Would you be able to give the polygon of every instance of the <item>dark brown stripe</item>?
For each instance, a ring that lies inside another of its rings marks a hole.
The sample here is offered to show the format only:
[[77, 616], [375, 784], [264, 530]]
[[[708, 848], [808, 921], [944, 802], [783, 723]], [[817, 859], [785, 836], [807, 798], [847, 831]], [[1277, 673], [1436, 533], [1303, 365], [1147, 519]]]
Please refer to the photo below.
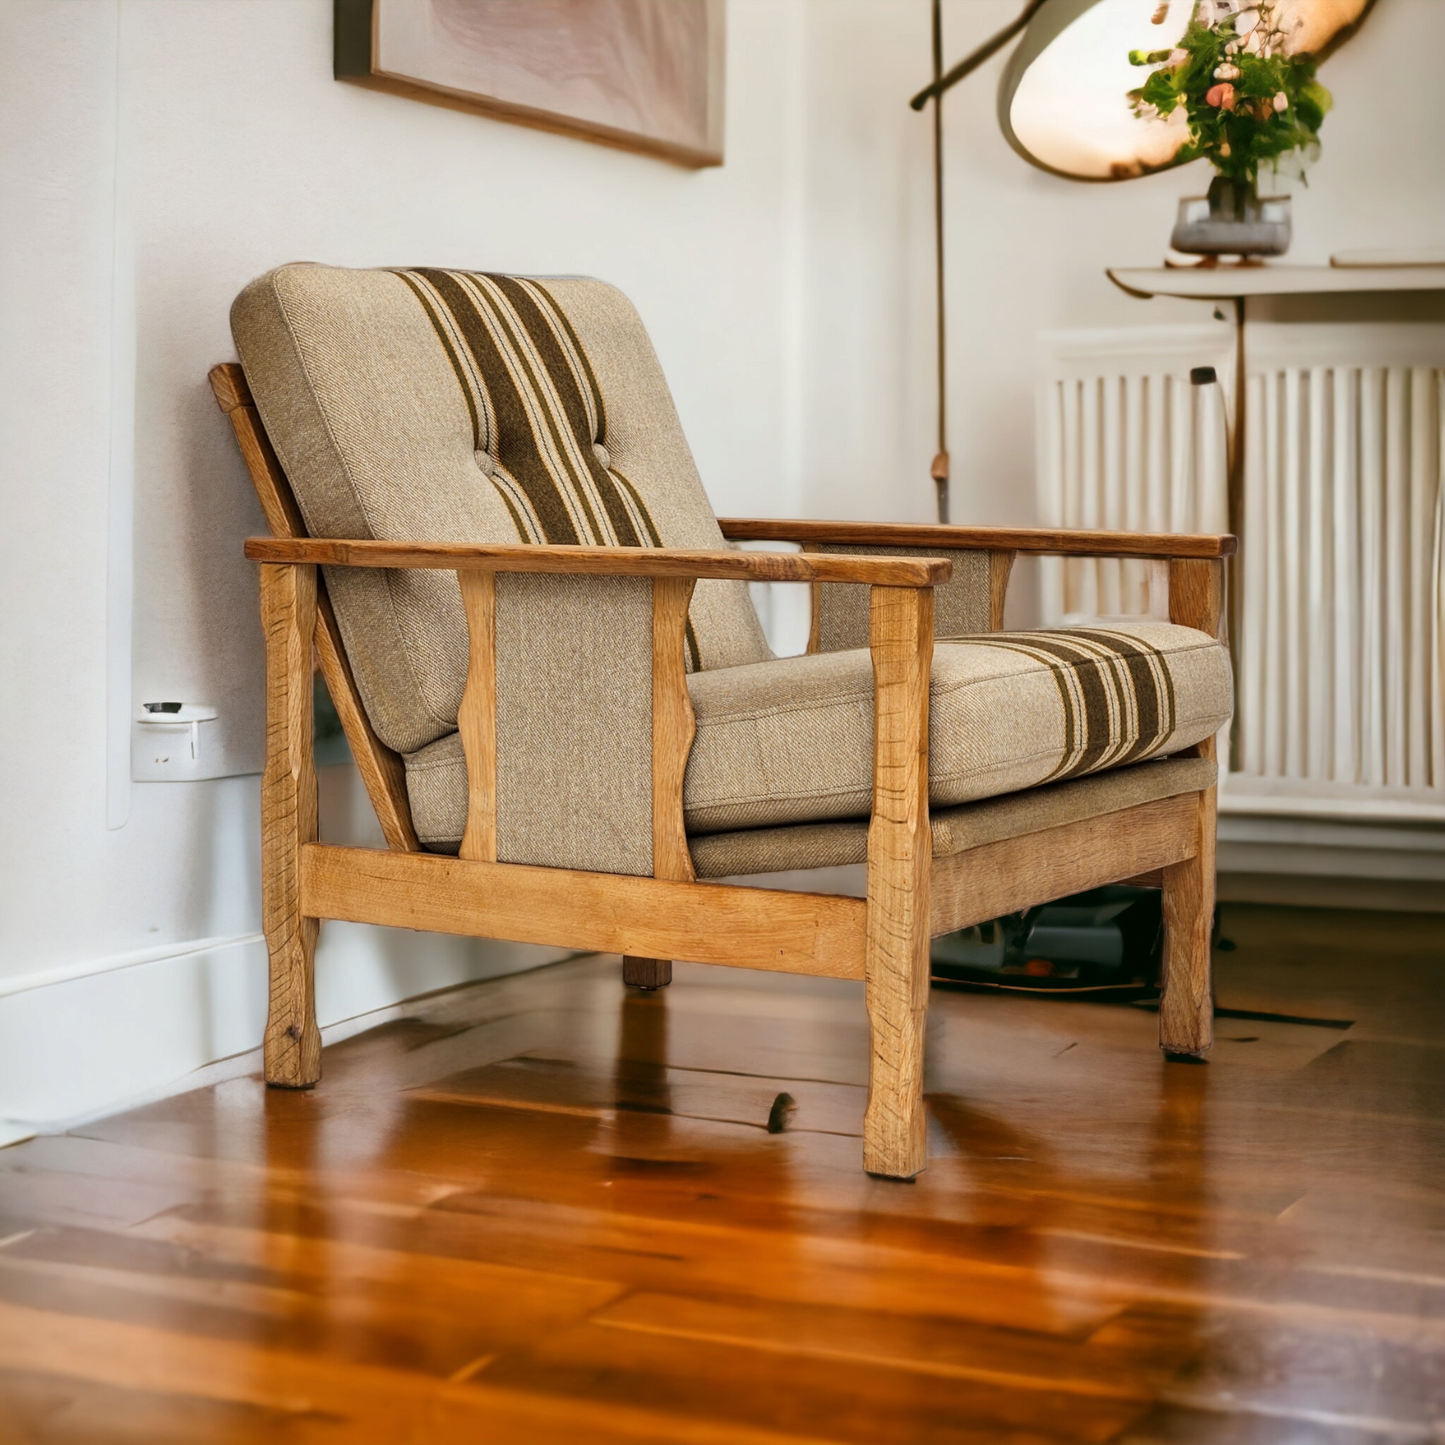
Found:
[[[605, 444], [606, 414], [601, 389], [584, 347], [565, 312], [542, 285], [492, 273], [459, 273], [433, 268], [417, 268], [411, 277], [400, 273], [423, 307], [442, 342], [467, 403], [478, 448], [482, 428], [465, 367], [435, 306], [439, 297], [467, 348], [483, 385], [496, 428], [489, 449], [512, 478], [535, 514], [545, 541], [553, 544], [604, 543], [614, 539], [623, 546], [662, 546], [661, 536], [638, 489], [621, 473], [603, 466], [594, 444]], [[541, 449], [527, 405], [529, 392], [559, 460], [553, 463]], [[481, 307], [514, 349], [521, 369], [516, 373], [501, 352], [480, 312]], [[688, 659], [694, 672], [703, 666], [696, 634], [690, 619], [686, 629]], [[524, 541], [528, 531], [506, 490], [492, 479]], [[595, 512], [588, 482], [606, 514], [610, 535]], [[581, 361], [582, 381], [569, 360], [564, 341]], [[597, 419], [595, 437], [589, 420], [584, 381]], [[435, 299], [413, 278], [422, 276], [436, 292]], [[575, 475], [574, 454], [586, 470], [586, 478]], [[505, 306], [488, 289], [487, 282], [505, 299]], [[581, 516], [581, 532], [571, 509]]]
[[[1138, 720], [1138, 735], [1116, 760], [1114, 766], [1134, 761], [1155, 751], [1173, 730], [1175, 711], [1172, 681], [1166, 656], [1143, 641], [1125, 635], [1086, 629], [1068, 630], [1106, 650], [1103, 658], [1070, 644], [1068, 633], [1026, 633], [982, 635], [958, 640], [1001, 648], [1044, 661], [1056, 681], [1065, 714], [1065, 743], [1060, 764], [1044, 782], [1071, 778], [1093, 771], [1111, 749], [1124, 741], [1110, 726], [1110, 701], [1117, 700], [1122, 715], [1124, 702], [1132, 698]], [[1067, 674], [1072, 674], [1083, 700], [1083, 717], [1076, 716]], [[1158, 683], [1147, 658], [1157, 657], [1168, 693], [1161, 699]], [[1069, 760], [1077, 748], [1080, 756], [1071, 764]]]
[[[1120, 761], [1134, 762], [1144, 753], [1160, 745], [1176, 729], [1177, 703], [1168, 658], [1158, 649], [1139, 639], [1110, 631], [1079, 628], [1077, 633], [1109, 649], [1122, 660], [1129, 673], [1139, 717], [1139, 736], [1135, 744]], [[1156, 662], [1157, 668], [1150, 665], [1151, 658]], [[1160, 678], [1164, 689], [1161, 695]]]
[[[525, 287], [513, 277], [489, 276], [511, 303], [542, 360], [550, 380], [562, 402], [566, 419], [593, 484], [602, 502], [619, 545], [644, 546], [613, 478], [596, 455], [594, 444], [601, 437], [594, 437], [588, 421], [585, 401], [578, 387], [575, 375], [547, 317]], [[600, 397], [593, 377], [591, 383], [600, 418]], [[584, 494], [578, 487], [579, 504], [590, 507]], [[571, 338], [580, 354], [581, 350], [574, 334]], [[562, 324], [561, 312], [556, 311], [557, 321]], [[596, 540], [603, 540], [599, 530]]]
[[472, 426], [474, 451], [483, 448], [480, 420], [467, 376], [449, 333], [435, 310], [430, 297], [406, 271], [395, 272], [417, 298], [437, 334], [460, 387], [468, 410]]
[[588, 355], [565, 311], [546, 288], [534, 280], [532, 285], [547, 298], [555, 317], [565, 331], [571, 344], [582, 364], [592, 396], [597, 419], [596, 440], [606, 445], [607, 424], [604, 400]]

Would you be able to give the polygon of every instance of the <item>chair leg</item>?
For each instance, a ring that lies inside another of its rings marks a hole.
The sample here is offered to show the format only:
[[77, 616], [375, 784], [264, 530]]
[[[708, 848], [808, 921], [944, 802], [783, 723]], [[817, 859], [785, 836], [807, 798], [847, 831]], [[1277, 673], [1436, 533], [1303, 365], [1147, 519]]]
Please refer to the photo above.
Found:
[[923, 1068], [929, 981], [927, 928], [906, 927], [889, 936], [886, 918], [874, 927], [875, 901], [869, 896], [869, 934], [865, 959], [867, 1004], [871, 1035], [869, 1094], [864, 1123], [864, 1168], [869, 1174], [896, 1179], [912, 1179], [926, 1167], [926, 1114], [923, 1099]]
[[300, 849], [317, 838], [317, 789], [313, 757], [312, 650], [316, 613], [316, 572], [312, 566], [264, 565], [260, 569], [261, 607], [266, 646], [267, 688], [267, 754], [262, 783], [262, 892], [263, 924], [270, 959], [269, 1004], [263, 1051], [265, 1082], [276, 1087], [309, 1088], [319, 1080], [321, 1043], [315, 1014], [314, 955], [319, 923], [301, 914]]
[[647, 990], [654, 990], [667, 986], [672, 982], [673, 962], [669, 959], [658, 959], [626, 955], [623, 959], [623, 980], [625, 985]]
[[1160, 1048], [1168, 1055], [1200, 1058], [1212, 1045], [1213, 1004], [1211, 970], [1211, 938], [1215, 901], [1216, 790], [1212, 787], [1199, 795], [1199, 851], [1195, 857], [1163, 869], [1162, 900], [1164, 927], [1163, 985], [1160, 1006]]
[[914, 1178], [926, 1165], [926, 1117], [923, 1100], [924, 1045], [929, 988], [931, 836], [928, 809], [928, 696], [933, 624], [932, 594], [877, 587], [872, 589], [870, 637], [875, 674], [875, 765], [873, 814], [869, 832], [865, 964], [866, 997], [871, 1029], [870, 1086], [864, 1125], [864, 1169], [871, 1174], [898, 1179]]

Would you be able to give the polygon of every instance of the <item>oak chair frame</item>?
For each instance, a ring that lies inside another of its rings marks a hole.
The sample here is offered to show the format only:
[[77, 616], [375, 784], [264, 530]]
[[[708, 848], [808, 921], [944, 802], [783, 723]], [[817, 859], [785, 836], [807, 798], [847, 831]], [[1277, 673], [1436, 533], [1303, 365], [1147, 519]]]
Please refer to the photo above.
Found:
[[[1233, 537], [732, 519], [720, 522], [727, 539], [801, 543], [803, 552], [436, 544], [310, 539], [238, 364], [220, 364], [209, 374], [216, 398], [231, 420], [273, 536], [248, 540], [245, 555], [258, 563], [267, 678], [267, 752], [262, 784], [262, 917], [271, 965], [263, 1070], [269, 1085], [308, 1089], [321, 1077], [312, 963], [321, 919], [335, 919], [623, 954], [625, 981], [648, 988], [669, 982], [672, 959], [864, 980], [872, 1041], [863, 1166], [874, 1175], [910, 1179], [926, 1165], [923, 1055], [931, 937], [1103, 884], [1132, 879], [1162, 887], [1166, 939], [1159, 1042], [1168, 1055], [1201, 1056], [1212, 1044], [1210, 938], [1214, 901], [1215, 788], [1186, 793], [932, 859], [928, 794], [928, 718], [934, 588], [952, 575], [946, 558], [835, 554], [806, 550], [824, 543], [988, 551], [992, 627], [999, 629], [1011, 566], [1018, 552], [1149, 558], [1167, 570], [1170, 620], [1219, 636], [1223, 561], [1236, 550]], [[681, 788], [695, 726], [685, 676], [684, 631], [693, 584], [698, 578], [868, 584], [876, 733], [866, 899], [696, 881], [684, 828]], [[497, 572], [648, 577], [652, 588], [652, 877], [620, 875], [497, 862], [495, 580]], [[469, 667], [458, 721], [470, 793], [459, 857], [423, 852], [412, 825], [402, 762], [369, 726], [318, 566], [455, 569], [469, 627]], [[386, 840], [386, 850], [335, 846], [319, 842], [312, 714], [312, 669], [319, 665]], [[1213, 758], [1213, 738], [1184, 752]]]

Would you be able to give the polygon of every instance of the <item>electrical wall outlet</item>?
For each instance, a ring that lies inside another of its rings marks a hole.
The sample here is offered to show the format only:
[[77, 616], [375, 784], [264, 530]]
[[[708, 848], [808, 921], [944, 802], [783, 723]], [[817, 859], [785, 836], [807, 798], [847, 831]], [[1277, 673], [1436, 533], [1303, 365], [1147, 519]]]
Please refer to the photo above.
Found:
[[197, 780], [225, 776], [235, 771], [220, 745], [220, 728], [217, 709], [211, 706], [174, 702], [145, 703], [135, 716], [132, 732], [132, 780], [137, 781], [174, 781]]

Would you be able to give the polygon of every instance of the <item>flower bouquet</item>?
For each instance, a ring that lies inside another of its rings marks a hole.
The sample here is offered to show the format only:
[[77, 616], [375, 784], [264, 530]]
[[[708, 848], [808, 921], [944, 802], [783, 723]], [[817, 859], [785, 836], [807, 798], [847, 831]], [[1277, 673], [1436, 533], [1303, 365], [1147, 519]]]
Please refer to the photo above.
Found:
[[1301, 181], [1304, 162], [1319, 153], [1318, 131], [1332, 103], [1329, 92], [1315, 79], [1315, 57], [1291, 49], [1291, 34], [1280, 24], [1278, 0], [1199, 0], [1184, 35], [1172, 50], [1130, 51], [1131, 64], [1155, 67], [1143, 85], [1128, 95], [1139, 116], [1168, 116], [1183, 106], [1189, 135], [1177, 158], [1181, 162], [1207, 157], [1217, 173], [1207, 197], [1183, 200], [1171, 244], [1178, 250], [1207, 255], [1227, 253], [1243, 255], [1283, 254], [1291, 238], [1287, 197], [1259, 198], [1259, 168], [1267, 163], [1276, 173], [1284, 157], [1296, 156]]

